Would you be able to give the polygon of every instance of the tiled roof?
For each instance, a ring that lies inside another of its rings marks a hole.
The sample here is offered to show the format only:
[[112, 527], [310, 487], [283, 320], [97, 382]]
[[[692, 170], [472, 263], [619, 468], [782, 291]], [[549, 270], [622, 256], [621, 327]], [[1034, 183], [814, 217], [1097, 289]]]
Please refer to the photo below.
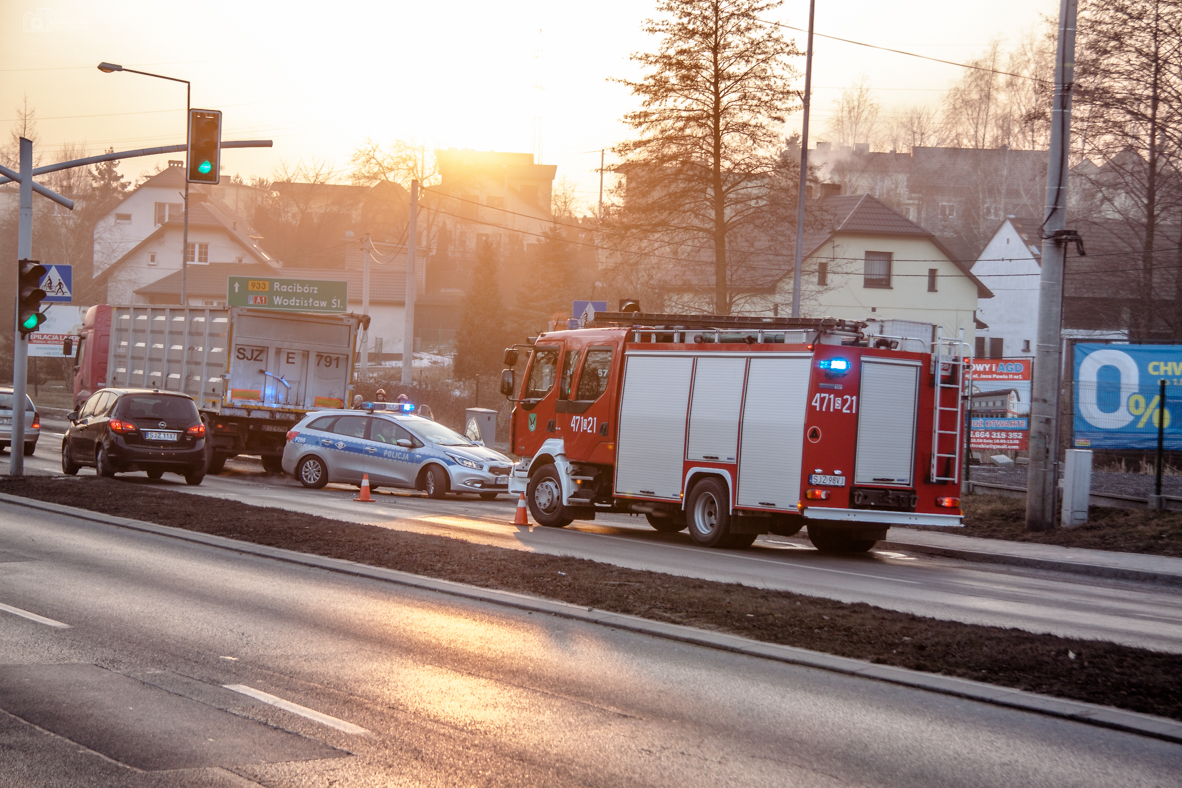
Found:
[[186, 175], [184, 166], [172, 166], [170, 165], [160, 172], [150, 177], [142, 184], [136, 188], [153, 187], [161, 188], [174, 187], [183, 188], [186, 181]]
[[[224, 264], [192, 265], [187, 266], [187, 293], [190, 297], [225, 298], [228, 276], [252, 276], [278, 278], [341, 281], [348, 281], [350, 302], [361, 302], [363, 271], [354, 269], [288, 269], [277, 271], [269, 266], [258, 264]], [[370, 277], [370, 302], [374, 304], [403, 304], [405, 294], [405, 266], [373, 266]], [[137, 290], [137, 294], [150, 299], [179, 299], [181, 273], [178, 271]], [[425, 279], [423, 271], [420, 267], [416, 272], [418, 283], [418, 294], [423, 292]]]

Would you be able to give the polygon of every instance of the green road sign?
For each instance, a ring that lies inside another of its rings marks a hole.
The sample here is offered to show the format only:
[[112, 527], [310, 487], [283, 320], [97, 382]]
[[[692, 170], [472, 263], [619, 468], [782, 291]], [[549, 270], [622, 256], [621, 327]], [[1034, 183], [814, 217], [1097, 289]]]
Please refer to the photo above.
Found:
[[296, 312], [347, 312], [348, 282], [342, 281], [264, 278], [260, 277], [230, 276], [228, 280], [227, 297], [227, 306], [244, 306]]

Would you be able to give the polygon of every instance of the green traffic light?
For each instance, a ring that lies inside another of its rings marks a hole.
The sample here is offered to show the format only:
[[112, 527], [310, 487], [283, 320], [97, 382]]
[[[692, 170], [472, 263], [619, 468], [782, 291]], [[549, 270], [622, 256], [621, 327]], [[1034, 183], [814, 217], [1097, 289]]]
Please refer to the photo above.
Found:
[[199, 173], [204, 174], [208, 174], [212, 171], [212, 166], [211, 161], [205, 160], [197, 168]]
[[25, 319], [22, 324], [22, 328], [31, 331], [36, 329], [40, 324], [42, 316], [38, 313], [34, 313]]

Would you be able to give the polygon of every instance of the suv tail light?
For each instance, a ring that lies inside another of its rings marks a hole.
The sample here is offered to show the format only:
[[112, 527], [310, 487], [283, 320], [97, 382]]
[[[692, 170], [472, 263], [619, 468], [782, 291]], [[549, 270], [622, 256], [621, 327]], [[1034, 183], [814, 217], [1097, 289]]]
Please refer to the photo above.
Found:
[[204, 437], [206, 431], [204, 423], [199, 423], [186, 429], [186, 434], [198, 438]]
[[118, 434], [122, 434], [133, 433], [137, 431], [136, 427], [132, 422], [124, 420], [112, 418], [108, 423], [110, 430]]

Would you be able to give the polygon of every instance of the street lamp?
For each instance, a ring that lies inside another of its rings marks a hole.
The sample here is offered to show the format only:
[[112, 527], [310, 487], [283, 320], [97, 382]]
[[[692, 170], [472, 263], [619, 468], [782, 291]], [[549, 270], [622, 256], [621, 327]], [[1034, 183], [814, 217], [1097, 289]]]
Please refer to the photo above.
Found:
[[[126, 68], [121, 65], [106, 62], [102, 62], [96, 67], [104, 73], [127, 72], [186, 84], [186, 144], [189, 140], [189, 122], [191, 90], [191, 85], [189, 81], [163, 75]], [[184, 191], [183, 222], [183, 233], [181, 267], [182, 276], [181, 281], [180, 297], [181, 305], [187, 306], [187, 278], [188, 226], [189, 183], [186, 176]]]

